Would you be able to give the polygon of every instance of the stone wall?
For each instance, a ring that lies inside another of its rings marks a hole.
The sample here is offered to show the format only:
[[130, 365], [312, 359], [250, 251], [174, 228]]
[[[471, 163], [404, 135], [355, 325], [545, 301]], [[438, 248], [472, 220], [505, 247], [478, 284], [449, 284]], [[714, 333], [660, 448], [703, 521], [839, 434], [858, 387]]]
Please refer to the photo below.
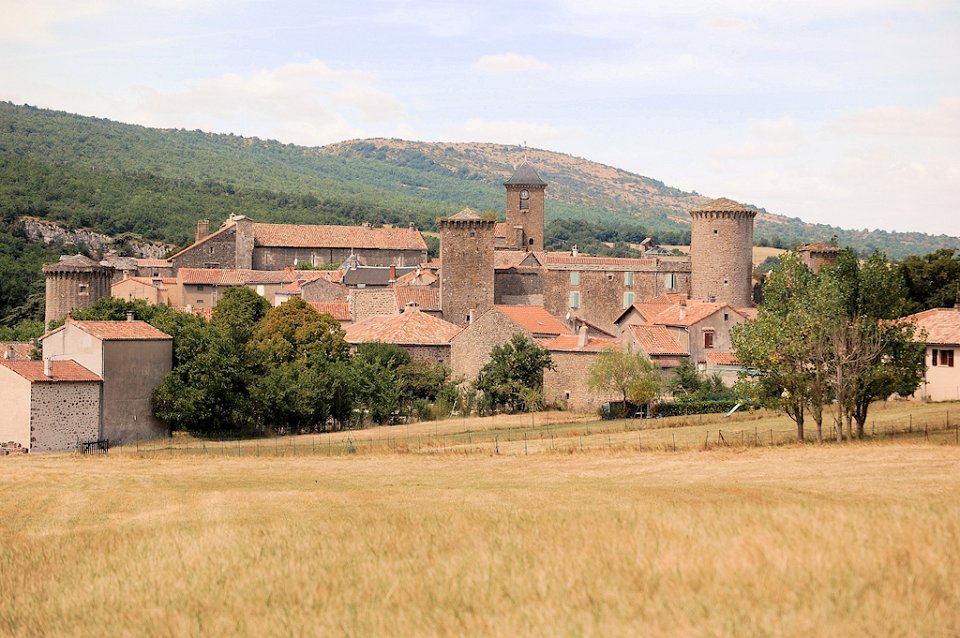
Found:
[[450, 362], [450, 353], [451, 349], [450, 345], [407, 345], [401, 344], [400, 346], [410, 355], [412, 359], [429, 363], [443, 363], [449, 366]]
[[603, 403], [621, 398], [614, 395], [592, 392], [589, 388], [588, 381], [590, 369], [600, 353], [593, 351], [550, 351], [556, 370], [546, 370], [544, 374], [544, 400], [549, 404], [558, 404], [572, 411], [587, 412], [597, 411]]
[[462, 377], [465, 382], [473, 381], [482, 367], [489, 361], [491, 349], [496, 345], [508, 342], [514, 334], [521, 333], [532, 339], [532, 335], [495, 308], [479, 316], [479, 317], [451, 340], [450, 364], [455, 377]]
[[73, 310], [88, 308], [100, 298], [110, 296], [114, 269], [110, 267], [93, 266], [85, 269], [70, 270], [66, 269], [60, 270], [54, 265], [45, 267], [45, 322], [63, 319]]
[[101, 399], [99, 382], [41, 382], [32, 384], [30, 408], [31, 451], [62, 451], [75, 450], [78, 441], [94, 441], [100, 438], [100, 405]]
[[492, 219], [464, 219], [448, 218], [440, 220], [441, 236], [441, 258], [442, 264], [440, 290], [443, 320], [465, 327], [468, 323], [471, 312], [475, 318], [489, 309], [494, 305], [494, 240], [496, 220]]
[[165, 436], [170, 433], [167, 427], [152, 415], [151, 395], [172, 367], [172, 340], [133, 340], [129, 341], [103, 341], [103, 413], [102, 438], [108, 438], [113, 443], [137, 439], [146, 440]]
[[691, 297], [698, 300], [728, 303], [738, 308], [750, 306], [752, 302], [752, 250], [755, 211], [692, 211], [691, 216], [691, 264], [692, 270]]
[[697, 364], [705, 363], [707, 351], [704, 347], [704, 333], [710, 329], [714, 335], [712, 352], [732, 352], [733, 348], [730, 336], [730, 329], [735, 325], [748, 319], [729, 309], [723, 309], [689, 327], [689, 350], [691, 358]]
[[349, 290], [349, 303], [352, 319], [355, 323], [372, 316], [394, 315], [398, 314], [395, 295], [392, 287], [384, 288], [354, 288]]
[[536, 269], [522, 270], [512, 269], [497, 270], [495, 274], [495, 304], [500, 305], [529, 305], [542, 306], [544, 302], [542, 270]]
[[290, 247], [256, 246], [253, 252], [253, 268], [259, 270], [281, 270], [286, 267], [302, 264], [317, 266], [329, 264], [342, 264], [351, 254], [357, 256], [363, 264], [373, 266], [414, 266], [427, 262], [427, 250], [330, 248]]
[[348, 293], [345, 287], [322, 278], [319, 278], [301, 285], [301, 296], [304, 301], [325, 302], [330, 302], [342, 300], [346, 298]]
[[221, 268], [230, 269], [237, 268], [236, 257], [237, 250], [236, 241], [236, 227], [232, 226], [209, 238], [203, 243], [187, 249], [171, 259], [172, 266], [174, 273], [180, 268]]

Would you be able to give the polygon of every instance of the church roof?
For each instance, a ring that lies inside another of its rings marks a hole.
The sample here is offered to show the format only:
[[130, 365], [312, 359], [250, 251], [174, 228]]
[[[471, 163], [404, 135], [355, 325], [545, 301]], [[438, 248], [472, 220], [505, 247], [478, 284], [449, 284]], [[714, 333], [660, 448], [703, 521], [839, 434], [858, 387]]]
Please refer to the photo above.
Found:
[[536, 185], [542, 185], [546, 187], [547, 183], [541, 179], [536, 170], [528, 163], [524, 160], [515, 170], [513, 174], [504, 183], [505, 186], [510, 185], [527, 185], [531, 186]]

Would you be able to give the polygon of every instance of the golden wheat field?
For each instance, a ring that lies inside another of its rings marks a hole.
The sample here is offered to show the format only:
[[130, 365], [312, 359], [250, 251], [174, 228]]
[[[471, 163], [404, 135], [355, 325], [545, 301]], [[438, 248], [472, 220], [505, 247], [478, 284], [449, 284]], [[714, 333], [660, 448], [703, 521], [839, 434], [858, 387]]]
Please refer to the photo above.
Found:
[[331, 457], [127, 456], [83, 457], [64, 455], [7, 458], [0, 460], [0, 635], [197, 635], [559, 635], [592, 636], [662, 635], [795, 636], [957, 635], [960, 622], [960, 447], [947, 444], [897, 442], [679, 451], [546, 452], [531, 456], [371, 454]]

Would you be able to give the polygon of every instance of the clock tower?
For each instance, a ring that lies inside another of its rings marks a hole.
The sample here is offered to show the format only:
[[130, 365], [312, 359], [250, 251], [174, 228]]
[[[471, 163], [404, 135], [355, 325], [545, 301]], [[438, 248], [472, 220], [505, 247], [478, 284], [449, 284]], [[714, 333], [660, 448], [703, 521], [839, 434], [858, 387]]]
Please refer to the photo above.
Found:
[[541, 179], [534, 168], [524, 160], [515, 170], [512, 176], [504, 182], [506, 193], [506, 208], [507, 244], [515, 250], [543, 251], [544, 221], [544, 196], [547, 183]]

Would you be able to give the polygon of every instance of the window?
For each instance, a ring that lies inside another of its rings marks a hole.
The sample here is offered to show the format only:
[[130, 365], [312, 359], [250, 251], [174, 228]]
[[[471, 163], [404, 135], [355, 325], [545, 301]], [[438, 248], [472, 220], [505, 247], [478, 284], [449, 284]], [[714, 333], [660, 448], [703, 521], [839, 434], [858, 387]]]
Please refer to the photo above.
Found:
[[710, 349], [714, 348], [714, 332], [711, 330], [705, 330], [703, 334], [704, 340], [704, 349]]
[[667, 290], [674, 290], [676, 287], [676, 273], [666, 273], [665, 278], [665, 286]]
[[725, 312], [723, 315], [724, 322], [725, 321], [729, 321], [729, 313]]
[[631, 306], [634, 302], [635, 297], [634, 292], [625, 292], [623, 296], [623, 307], [626, 308]]
[[630, 271], [624, 273], [624, 282], [625, 286], [632, 287], [634, 284], [634, 273]]
[[197, 285], [196, 287], [196, 291], [198, 292], [206, 290], [204, 285]]
[[613, 281], [614, 276], [613, 273], [607, 273], [607, 277], [608, 281]]
[[88, 285], [86, 284], [79, 284], [78, 289], [79, 294], [82, 295], [87, 295], [88, 293]]
[[213, 254], [214, 252], [214, 248], [211, 244], [211, 246], [208, 246], [208, 254]]
[[572, 309], [578, 309], [580, 306], [580, 293], [576, 291], [572, 291], [574, 292], [570, 292], [569, 299], [569, 307]]
[[932, 349], [931, 365], [935, 366], [954, 367], [954, 350], [944, 350]]
[[570, 271], [570, 284], [576, 286], [580, 284], [580, 271]]

